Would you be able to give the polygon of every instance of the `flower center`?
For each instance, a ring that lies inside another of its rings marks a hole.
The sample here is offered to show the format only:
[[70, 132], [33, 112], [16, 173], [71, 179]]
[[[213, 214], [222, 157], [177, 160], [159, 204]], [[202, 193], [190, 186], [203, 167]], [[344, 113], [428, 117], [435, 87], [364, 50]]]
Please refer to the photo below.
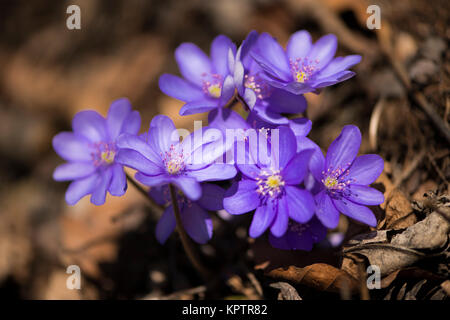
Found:
[[324, 170], [322, 173], [323, 177], [322, 182], [330, 194], [339, 197], [349, 193], [348, 186], [356, 181], [353, 179], [348, 179], [347, 177], [349, 174], [349, 170], [338, 167], [338, 168], [333, 170], [330, 168], [325, 172]]
[[100, 142], [93, 145], [94, 149], [94, 150], [96, 150], [91, 153], [92, 160], [95, 166], [99, 166], [103, 165], [107, 166], [113, 163], [115, 158], [116, 151], [114, 143], [110, 143]]
[[333, 188], [337, 186], [339, 182], [338, 181], [336, 178], [330, 177], [328, 177], [326, 178], [324, 183], [327, 188]]
[[221, 96], [222, 88], [222, 76], [218, 74], [213, 74], [209, 75], [205, 73], [203, 75], [202, 73], [203, 81], [203, 87], [202, 85], [203, 92], [211, 97], [215, 98], [219, 98]]
[[271, 188], [272, 189], [280, 187], [281, 184], [282, 186], [282, 181], [280, 176], [278, 175], [272, 175], [267, 178], [266, 183], [267, 187]]
[[298, 71], [296, 72], [295, 73], [295, 79], [297, 82], [304, 83], [307, 78], [307, 76], [305, 72], [303, 71]]
[[169, 151], [165, 152], [165, 153], [163, 157], [163, 162], [166, 168], [166, 170], [169, 174], [174, 175], [181, 173], [185, 168], [186, 165], [185, 162], [184, 156], [182, 150], [177, 150], [177, 148], [173, 145], [171, 145]]
[[219, 98], [221, 95], [221, 88], [220, 84], [215, 84], [208, 87], [208, 91], [211, 96], [215, 98]]
[[244, 77], [244, 86], [254, 91], [257, 98], [259, 99], [263, 99], [268, 98], [271, 94], [271, 88], [260, 78], [259, 74], [254, 75], [250, 75], [246, 74]]
[[295, 60], [290, 60], [290, 65], [291, 71], [293, 75], [294, 80], [299, 83], [304, 83], [311, 79], [313, 76], [316, 70], [316, 65], [317, 65], [319, 61], [317, 60], [312, 61], [306, 57], [304, 58], [298, 58]]
[[262, 170], [261, 173], [257, 179], [257, 192], [263, 197], [276, 197], [280, 195], [284, 190], [284, 186], [285, 182], [283, 180], [279, 170], [269, 169], [271, 170]]

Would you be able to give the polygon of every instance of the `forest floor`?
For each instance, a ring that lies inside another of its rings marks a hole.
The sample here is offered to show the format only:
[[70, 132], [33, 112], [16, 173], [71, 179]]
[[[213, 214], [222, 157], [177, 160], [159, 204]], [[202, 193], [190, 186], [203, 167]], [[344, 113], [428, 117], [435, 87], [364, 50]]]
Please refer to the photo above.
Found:
[[[63, 1], [40, 0], [36, 1], [2, 1], [0, 7], [0, 187], [0, 297], [36, 299], [326, 299], [448, 299], [450, 292], [449, 269], [450, 189], [450, 61], [448, 17], [450, 9], [447, 1], [363, 1], [311, 0], [149, 1], [71, 1], [82, 8], [82, 30], [70, 31], [65, 26], [66, 12]], [[164, 113], [173, 118], [177, 126], [192, 129], [193, 120], [206, 119], [204, 115], [182, 117], [177, 114], [182, 102], [165, 96], [158, 90], [158, 76], [164, 72], [177, 73], [173, 51], [181, 42], [193, 42], [207, 50], [212, 39], [219, 34], [225, 34], [238, 44], [251, 29], [269, 32], [284, 44], [290, 34], [301, 29], [309, 30], [315, 39], [327, 33], [335, 33], [339, 40], [338, 55], [361, 54], [364, 58], [355, 68], [357, 76], [318, 95], [307, 93], [308, 107], [307, 116], [314, 122], [310, 137], [326, 150], [345, 124], [355, 124], [361, 129], [363, 140], [360, 153], [378, 153], [385, 159], [385, 170], [373, 186], [385, 194], [385, 203], [373, 208], [379, 222], [375, 229], [342, 218], [338, 227], [330, 232], [328, 239], [309, 252], [288, 252], [273, 249], [265, 238], [251, 239], [247, 236], [250, 214], [228, 220], [214, 215], [214, 237], [209, 243], [198, 248], [203, 260], [218, 276], [212, 281], [204, 281], [189, 263], [178, 238], [174, 234], [163, 247], [155, 240], [154, 229], [160, 213], [148, 206], [144, 197], [131, 187], [124, 198], [109, 197], [104, 206], [94, 207], [86, 198], [72, 208], [64, 203], [65, 184], [52, 181], [52, 171], [61, 161], [51, 148], [51, 139], [57, 132], [70, 129], [70, 119], [81, 109], [92, 108], [104, 114], [113, 99], [126, 95], [141, 113], [144, 129], [155, 114]], [[66, 267], [79, 264], [83, 277], [81, 290], [66, 290]], [[381, 30], [367, 30], [368, 4], [378, 4], [381, 9]], [[366, 285], [368, 265], [379, 265], [381, 277], [380, 289], [369, 290]], [[333, 246], [332, 238], [345, 234], [342, 245]]]

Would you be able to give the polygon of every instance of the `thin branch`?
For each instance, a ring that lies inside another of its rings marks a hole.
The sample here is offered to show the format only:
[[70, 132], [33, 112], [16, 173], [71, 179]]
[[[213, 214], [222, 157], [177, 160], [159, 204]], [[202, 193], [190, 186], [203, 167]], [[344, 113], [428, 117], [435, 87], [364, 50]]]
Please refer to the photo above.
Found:
[[369, 132], [369, 137], [370, 143], [372, 150], [377, 150], [378, 145], [377, 142], [378, 129], [382, 113], [385, 106], [385, 99], [381, 98], [376, 104], [373, 111], [370, 119]]
[[441, 171], [436, 162], [431, 154], [427, 153], [427, 156], [429, 160], [438, 174], [441, 179], [448, 185], [449, 183], [446, 178], [444, 173]]
[[175, 187], [171, 184], [169, 184], [170, 193], [173, 207], [174, 213], [176, 220], [177, 229], [184, 249], [190, 261], [197, 271], [202, 275], [204, 279], [210, 279], [211, 275], [210, 271], [202, 264], [200, 259], [195, 250], [192, 243], [183, 226], [177, 199], [176, 200], [176, 196]]

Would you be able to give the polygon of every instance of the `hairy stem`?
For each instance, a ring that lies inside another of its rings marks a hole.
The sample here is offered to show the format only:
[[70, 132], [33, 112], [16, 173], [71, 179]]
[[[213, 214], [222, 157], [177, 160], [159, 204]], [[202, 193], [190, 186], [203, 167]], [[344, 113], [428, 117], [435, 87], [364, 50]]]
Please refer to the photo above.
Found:
[[184, 249], [190, 261], [197, 271], [206, 279], [210, 278], [211, 274], [207, 268], [202, 264], [198, 255], [193, 246], [192, 242], [186, 232], [183, 226], [180, 214], [178, 203], [176, 196], [175, 187], [170, 184], [169, 186], [172, 203], [173, 208], [176, 221], [177, 229]]

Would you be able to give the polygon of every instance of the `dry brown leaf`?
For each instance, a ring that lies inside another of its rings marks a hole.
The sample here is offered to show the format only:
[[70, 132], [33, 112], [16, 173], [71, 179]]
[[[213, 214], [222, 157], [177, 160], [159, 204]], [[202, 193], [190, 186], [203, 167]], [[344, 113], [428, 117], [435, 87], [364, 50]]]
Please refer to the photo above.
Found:
[[382, 276], [388, 275], [396, 270], [409, 266], [415, 263], [425, 256], [420, 252], [410, 249], [392, 245], [388, 243], [380, 244], [374, 243], [376, 244], [367, 244], [344, 250], [344, 254], [352, 253], [365, 256], [369, 260], [369, 264], [378, 266], [380, 268], [380, 272]]
[[[379, 205], [379, 209], [380, 207], [384, 212], [386, 208], [387, 199], [389, 195], [394, 188], [392, 181], [387, 176], [386, 172], [391, 172], [391, 167], [388, 162], [385, 162], [384, 169], [384, 170], [377, 179], [372, 185], [376, 189], [384, 193], [384, 197], [385, 201]], [[385, 216], [382, 220], [378, 221], [377, 228], [378, 230], [383, 229], [386, 223], [386, 218]]]
[[412, 195], [412, 199], [417, 201], [421, 201], [425, 200], [426, 197], [424, 195], [428, 192], [432, 190], [436, 190], [438, 187], [437, 183], [431, 180], [428, 180], [421, 184], [414, 194]]
[[275, 269], [265, 274], [275, 279], [283, 280], [311, 287], [321, 291], [340, 292], [343, 290], [348, 290], [351, 292], [358, 292], [359, 288], [358, 282], [346, 272], [338, 269], [330, 265], [321, 263], [316, 263], [303, 268], [299, 268], [294, 266], [290, 266], [286, 269], [282, 268]]
[[403, 279], [424, 279], [433, 281], [434, 280], [438, 280], [443, 278], [431, 272], [415, 267], [405, 268], [394, 272], [381, 279], [381, 288], [385, 288], [391, 285], [393, 281], [400, 278]]
[[441, 248], [447, 243], [450, 223], [438, 213], [434, 212], [423, 220], [409, 227], [404, 231], [393, 236], [389, 243], [388, 233], [396, 231], [388, 230], [378, 231], [358, 236], [349, 242], [349, 247], [346, 247], [343, 251], [345, 257], [342, 264], [342, 269], [353, 276], [356, 271], [354, 264], [347, 260], [353, 258], [349, 255], [365, 256], [368, 260], [368, 264], [379, 266], [382, 277], [388, 275], [395, 271], [412, 265], [418, 261], [428, 256], [419, 250], [425, 249], [430, 250]]
[[443, 216], [436, 212], [432, 212], [428, 217], [412, 226], [408, 228], [400, 234], [394, 236], [391, 243], [395, 245], [418, 249], [431, 249], [431, 250], [443, 247], [447, 242], [450, 229], [450, 224]]
[[385, 193], [385, 224], [384, 228], [397, 230], [406, 228], [414, 224], [418, 220], [414, 214], [410, 201], [406, 197], [401, 191], [397, 189], [393, 189], [389, 194]]
[[357, 279], [359, 275], [359, 267], [357, 262], [356, 262], [358, 258], [356, 255], [349, 254], [349, 255], [344, 256], [343, 261], [342, 259], [341, 270], [342, 270], [346, 272], [354, 278]]
[[450, 280], [447, 280], [442, 283], [441, 282], [441, 286], [448, 296], [450, 296]]
[[270, 284], [270, 287], [277, 289], [281, 290], [280, 291], [278, 295], [278, 300], [302, 300], [297, 291], [294, 287], [289, 284], [285, 282], [278, 282]]
[[[394, 188], [392, 181], [389, 179], [385, 172], [382, 172], [373, 185], [374, 186], [381, 184], [384, 188], [384, 192], [385, 200], [380, 206], [382, 209], [386, 209], [386, 200], [389, 195]], [[389, 164], [385, 162], [385, 171], [390, 171], [391, 169]]]
[[[388, 241], [386, 229], [381, 231], [374, 231], [356, 236], [347, 242], [348, 245], [359, 245], [371, 243], [385, 243]], [[360, 275], [360, 268], [357, 262], [362, 259], [356, 254], [346, 254], [342, 260], [341, 269], [345, 271], [357, 280]]]
[[385, 288], [389, 286], [397, 277], [397, 276], [401, 270], [400, 269], [398, 270], [393, 272], [385, 277], [381, 279], [381, 288]]

